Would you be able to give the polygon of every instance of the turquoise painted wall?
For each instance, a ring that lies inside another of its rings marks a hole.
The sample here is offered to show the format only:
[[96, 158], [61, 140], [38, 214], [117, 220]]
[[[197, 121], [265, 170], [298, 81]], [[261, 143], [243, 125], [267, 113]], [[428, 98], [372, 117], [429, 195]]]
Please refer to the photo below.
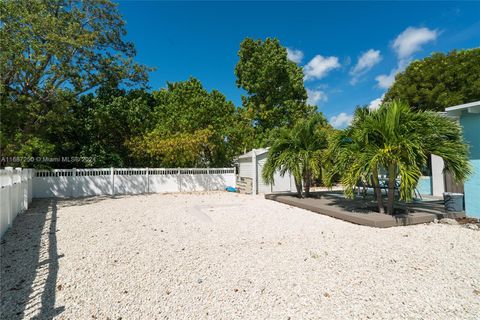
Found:
[[469, 145], [470, 157], [470, 161], [473, 168], [473, 173], [464, 184], [465, 200], [465, 210], [467, 215], [470, 216], [480, 218], [480, 114], [470, 113], [464, 113], [460, 116], [460, 121], [463, 128], [464, 138]]
[[422, 195], [432, 195], [432, 180], [431, 176], [421, 176], [419, 179], [417, 186], [417, 188], [418, 192]]

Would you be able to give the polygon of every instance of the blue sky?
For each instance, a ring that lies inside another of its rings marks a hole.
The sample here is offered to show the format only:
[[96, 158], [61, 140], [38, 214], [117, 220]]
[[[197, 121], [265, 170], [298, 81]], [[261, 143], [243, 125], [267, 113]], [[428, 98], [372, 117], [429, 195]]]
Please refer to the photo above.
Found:
[[234, 69], [238, 59], [239, 44], [246, 37], [261, 39], [274, 36], [289, 49], [289, 56], [305, 69], [305, 85], [309, 94], [309, 101], [317, 106], [336, 127], [346, 126], [356, 105], [370, 104], [374, 107], [393, 80], [395, 73], [402, 70], [413, 60], [425, 57], [434, 52], [447, 52], [453, 49], [466, 49], [480, 46], [480, 2], [410, 2], [406, 3], [392, 2], [194, 2], [119, 1], [119, 9], [127, 23], [127, 39], [134, 42], [138, 52], [137, 61], [157, 68], [150, 76], [150, 87], [155, 90], [164, 87], [167, 81], [183, 81], [192, 76], [200, 79], [208, 90], [218, 89], [237, 105], [241, 104], [242, 90], [236, 87]]

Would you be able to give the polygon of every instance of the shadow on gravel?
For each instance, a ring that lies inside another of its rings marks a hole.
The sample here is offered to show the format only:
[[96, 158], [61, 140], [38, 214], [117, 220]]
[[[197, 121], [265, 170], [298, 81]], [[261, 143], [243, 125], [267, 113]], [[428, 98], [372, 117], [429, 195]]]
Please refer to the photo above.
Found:
[[70, 198], [66, 198], [62, 199], [58, 205], [60, 207], [82, 206], [92, 204], [111, 199], [120, 199], [125, 197], [129, 195], [116, 195], [114, 196], [92, 196], [84, 197]]
[[55, 308], [55, 298], [59, 259], [57, 248], [57, 199], [35, 199], [27, 211], [18, 215], [11, 229], [6, 232], [1, 242], [0, 249], [1, 303], [0, 314], [2, 319], [51, 319], [63, 312], [64, 307]]

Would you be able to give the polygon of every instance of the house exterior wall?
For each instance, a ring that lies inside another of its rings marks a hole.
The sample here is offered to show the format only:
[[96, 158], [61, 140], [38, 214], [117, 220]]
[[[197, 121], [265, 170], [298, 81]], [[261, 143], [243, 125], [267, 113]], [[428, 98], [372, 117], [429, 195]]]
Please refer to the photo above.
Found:
[[239, 159], [239, 176], [241, 177], [245, 177], [253, 179], [253, 169], [254, 167], [252, 162], [252, 158], [251, 157], [249, 158], [245, 158]]
[[[295, 190], [294, 182], [289, 173], [286, 173], [283, 177], [277, 172], [275, 173], [274, 178], [274, 183], [273, 185], [265, 183], [262, 177], [262, 173], [265, 162], [266, 164], [267, 153], [265, 152], [256, 155], [256, 166], [251, 157], [242, 158], [238, 159], [239, 169], [238, 177], [246, 177], [252, 179], [254, 184], [253, 188], [253, 192], [260, 193], [285, 192]], [[255, 184], [255, 178], [257, 181]]]
[[267, 153], [263, 153], [265, 154], [258, 155], [257, 158], [257, 174], [258, 180], [257, 189], [258, 193], [271, 193], [272, 191], [271, 185], [264, 182], [262, 175], [263, 168], [266, 162], [266, 159]]
[[275, 183], [272, 186], [272, 192], [297, 191], [296, 190], [294, 184], [291, 183], [291, 179], [289, 171], [288, 173], [287, 173], [282, 177], [279, 172], [276, 172], [275, 175], [274, 179]]
[[467, 215], [480, 218], [480, 113], [467, 113], [463, 112], [460, 118], [460, 122], [463, 128], [464, 137], [469, 146], [470, 156], [469, 156], [473, 171], [472, 175], [469, 178], [464, 184], [465, 198], [465, 210]]

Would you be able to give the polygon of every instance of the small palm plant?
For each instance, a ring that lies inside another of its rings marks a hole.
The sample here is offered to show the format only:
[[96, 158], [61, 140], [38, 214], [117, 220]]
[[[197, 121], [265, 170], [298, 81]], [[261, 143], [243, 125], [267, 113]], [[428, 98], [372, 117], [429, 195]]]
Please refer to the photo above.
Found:
[[263, 168], [262, 177], [266, 183], [274, 183], [274, 174], [278, 171], [282, 177], [288, 172], [293, 175], [298, 195], [301, 197], [310, 195], [310, 186], [313, 178], [319, 177], [321, 173], [323, 151], [327, 149], [327, 136], [329, 129], [327, 122], [322, 114], [317, 114], [308, 119], [300, 121], [291, 129], [283, 128], [278, 131], [273, 139], [271, 140], [266, 162]]
[[347, 197], [354, 198], [354, 188], [359, 180], [371, 182], [374, 187], [379, 211], [384, 213], [384, 207], [378, 177], [379, 171], [383, 169], [388, 173], [387, 214], [394, 214], [395, 178], [400, 177], [399, 195], [401, 200], [410, 201], [421, 174], [421, 168], [427, 165], [428, 157], [432, 154], [442, 157], [445, 164], [445, 170], [451, 172], [457, 181], [463, 181], [471, 171], [468, 160], [468, 148], [463, 140], [460, 126], [453, 120], [434, 112], [413, 112], [408, 105], [398, 101], [389, 103], [385, 103], [378, 109], [373, 111], [366, 108], [357, 108], [351, 126], [337, 136], [331, 146], [330, 153], [335, 155], [335, 169], [341, 176], [341, 180]]

